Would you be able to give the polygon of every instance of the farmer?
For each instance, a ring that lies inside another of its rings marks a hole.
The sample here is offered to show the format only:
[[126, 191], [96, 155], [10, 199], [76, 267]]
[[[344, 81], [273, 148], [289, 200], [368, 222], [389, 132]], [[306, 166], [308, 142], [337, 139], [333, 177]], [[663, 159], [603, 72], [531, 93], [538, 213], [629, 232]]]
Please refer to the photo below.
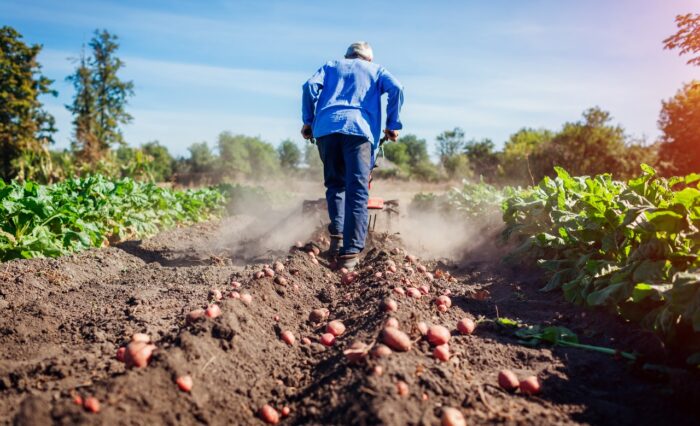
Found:
[[339, 266], [352, 270], [357, 265], [360, 253], [364, 248], [368, 225], [369, 174], [374, 160], [374, 152], [378, 145], [381, 127], [381, 95], [388, 93], [386, 125], [384, 133], [389, 140], [396, 141], [402, 126], [399, 115], [403, 100], [403, 87], [384, 67], [372, 62], [374, 53], [367, 42], [356, 42], [349, 46], [344, 59], [331, 61], [322, 66], [303, 86], [302, 111], [303, 124], [301, 132], [305, 139], [316, 138], [320, 156], [324, 166], [324, 181], [330, 221], [329, 230], [331, 237], [330, 257], [339, 256]]

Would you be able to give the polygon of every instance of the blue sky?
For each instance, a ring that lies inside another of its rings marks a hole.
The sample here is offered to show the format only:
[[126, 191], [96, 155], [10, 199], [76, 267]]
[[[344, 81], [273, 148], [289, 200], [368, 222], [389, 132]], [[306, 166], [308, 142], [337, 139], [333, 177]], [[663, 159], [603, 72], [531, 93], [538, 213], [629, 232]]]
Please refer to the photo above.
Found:
[[662, 50], [662, 40], [675, 31], [675, 14], [700, 11], [700, 1], [623, 0], [439, 1], [180, 1], [67, 1], [3, 0], [0, 4], [0, 25], [12, 25], [31, 43], [44, 44], [40, 60], [48, 77], [53, 78], [60, 97], [42, 99], [58, 121], [57, 147], [69, 146], [71, 117], [63, 105], [70, 102], [72, 88], [64, 81], [74, 66], [67, 58], [77, 57], [95, 28], [105, 28], [121, 37], [120, 57], [127, 63], [122, 76], [135, 82], [135, 95], [128, 108], [135, 120], [123, 129], [128, 142], [133, 145], [157, 139], [176, 154], [185, 155], [190, 144], [205, 141], [213, 144], [221, 131], [257, 135], [275, 144], [287, 137], [300, 141], [300, 85], [325, 61], [342, 56], [347, 45], [356, 40], [368, 40], [375, 49], [375, 61], [387, 67], [405, 85], [404, 130], [425, 138], [432, 144], [438, 132], [460, 125], [469, 137], [490, 138], [500, 147], [510, 134], [525, 126], [558, 129], [563, 122], [577, 120], [583, 110], [596, 104], [609, 111], [631, 136], [655, 139], [659, 134], [656, 123], [662, 99], [672, 96], [684, 81], [700, 77], [700, 68], [687, 66], [675, 53]]

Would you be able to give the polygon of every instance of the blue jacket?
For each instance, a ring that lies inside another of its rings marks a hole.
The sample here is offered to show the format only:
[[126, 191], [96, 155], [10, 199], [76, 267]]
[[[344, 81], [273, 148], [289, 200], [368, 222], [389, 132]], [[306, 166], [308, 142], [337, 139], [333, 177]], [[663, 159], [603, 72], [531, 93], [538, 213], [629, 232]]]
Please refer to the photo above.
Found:
[[377, 144], [381, 134], [381, 94], [388, 93], [386, 128], [390, 130], [401, 130], [402, 126], [399, 115], [403, 100], [403, 87], [387, 70], [378, 64], [360, 59], [343, 59], [325, 63], [303, 86], [302, 109], [303, 123], [312, 126], [313, 134], [316, 138], [334, 133], [363, 136]]

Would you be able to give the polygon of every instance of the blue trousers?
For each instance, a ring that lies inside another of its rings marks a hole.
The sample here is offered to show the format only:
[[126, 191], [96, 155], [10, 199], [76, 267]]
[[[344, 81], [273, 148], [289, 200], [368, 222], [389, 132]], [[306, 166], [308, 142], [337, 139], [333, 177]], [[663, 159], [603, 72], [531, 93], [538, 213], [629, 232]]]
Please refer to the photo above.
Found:
[[326, 197], [330, 219], [329, 232], [333, 235], [343, 235], [343, 247], [340, 254], [352, 254], [361, 252], [364, 248], [368, 227], [368, 221], [369, 175], [371, 170], [372, 150], [372, 144], [366, 137], [337, 133], [334, 133], [317, 138], [317, 144], [320, 156], [324, 166], [324, 182], [326, 189]]

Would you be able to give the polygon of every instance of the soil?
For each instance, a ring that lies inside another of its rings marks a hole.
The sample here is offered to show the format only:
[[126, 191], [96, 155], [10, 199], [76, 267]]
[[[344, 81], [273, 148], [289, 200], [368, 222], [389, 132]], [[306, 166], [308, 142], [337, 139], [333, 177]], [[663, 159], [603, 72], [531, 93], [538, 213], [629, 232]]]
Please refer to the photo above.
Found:
[[[405, 261], [399, 236], [374, 235], [353, 282], [345, 285], [322, 254], [315, 264], [307, 246], [282, 251], [253, 251], [254, 242], [242, 238], [225, 247], [220, 244], [221, 235], [251, 226], [256, 218], [237, 216], [220, 222], [170, 230], [149, 240], [128, 242], [63, 258], [10, 261], [0, 265], [0, 422], [4, 424], [263, 424], [259, 411], [264, 404], [291, 412], [279, 421], [283, 424], [439, 424], [443, 406], [459, 408], [470, 424], [697, 424], [700, 418], [698, 374], [680, 367], [658, 339], [604, 312], [585, 310], [565, 303], [559, 295], [539, 292], [542, 281], [536, 272], [503, 267], [497, 260], [419, 261], [439, 277], [432, 280]], [[633, 363], [612, 356], [573, 348], [523, 346], [509, 330], [492, 322], [500, 316], [527, 323], [567, 326], [584, 342], [644, 354], [644, 361]], [[351, 365], [342, 353], [354, 342], [379, 343], [383, 323], [392, 315], [414, 342], [411, 350], [381, 358], [368, 357]], [[128, 369], [114, 355], [136, 332], [147, 333], [157, 348], [147, 367]], [[452, 331], [449, 362], [438, 361], [416, 327], [418, 321], [444, 325]], [[497, 373], [506, 367], [521, 377], [537, 375], [543, 390], [534, 397], [498, 388]], [[310, 310], [325, 307], [348, 328], [330, 348], [318, 343], [326, 325], [309, 322]], [[223, 315], [186, 322], [187, 312], [208, 306], [211, 289], [219, 289], [225, 297], [218, 303]], [[283, 262], [286, 285], [277, 284], [272, 277], [255, 278], [255, 273], [274, 260]], [[392, 288], [429, 285], [429, 293], [418, 300], [396, 294]], [[464, 316], [480, 320], [473, 335], [461, 336], [455, 330], [455, 323]], [[76, 396], [98, 398], [101, 412], [92, 414], [73, 401]], [[449, 290], [453, 306], [443, 314], [437, 310], [434, 299]], [[179, 390], [175, 378], [188, 374], [194, 379], [190, 393]], [[396, 313], [385, 313], [380, 303], [391, 296], [400, 304]], [[295, 334], [296, 342], [290, 347], [279, 338], [285, 329]], [[235, 291], [253, 296], [250, 305], [230, 296]], [[323, 233], [317, 232], [308, 239], [324, 250]], [[386, 274], [390, 259], [399, 267], [396, 274]], [[401, 396], [396, 385], [405, 382], [408, 392]], [[250, 243], [250, 256], [241, 258]]]

